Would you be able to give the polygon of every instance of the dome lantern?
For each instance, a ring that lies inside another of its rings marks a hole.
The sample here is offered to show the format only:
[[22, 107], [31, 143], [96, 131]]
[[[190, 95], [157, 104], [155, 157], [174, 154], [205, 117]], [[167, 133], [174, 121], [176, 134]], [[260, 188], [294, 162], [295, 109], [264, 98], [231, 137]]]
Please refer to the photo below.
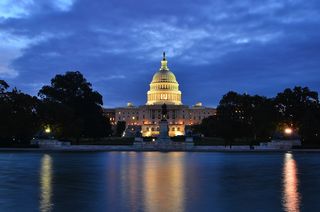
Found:
[[165, 52], [163, 52], [163, 58], [161, 62], [161, 66], [160, 70], [169, 70], [167, 66], [167, 61], [165, 56]]

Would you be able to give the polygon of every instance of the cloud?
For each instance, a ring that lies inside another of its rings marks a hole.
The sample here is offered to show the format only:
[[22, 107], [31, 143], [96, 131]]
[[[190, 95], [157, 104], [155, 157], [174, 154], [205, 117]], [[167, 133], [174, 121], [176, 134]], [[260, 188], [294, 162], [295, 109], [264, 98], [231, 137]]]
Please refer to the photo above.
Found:
[[[10, 78], [8, 79], [13, 78], [14, 78], [18, 76], [18, 74], [15, 70], [11, 69], [3, 62], [2, 63], [2, 64], [0, 64], [0, 77], [5, 79]], [[6, 65], [1, 65], [3, 64], [5, 64]]]
[[0, 3], [0, 18], [20, 18], [29, 15], [30, 11], [29, 12], [30, 6], [31, 6], [33, 1], [31, 0], [22, 0], [18, 1], [6, 0], [2, 0]]
[[114, 75], [99, 77], [101, 78], [94, 80], [97, 81], [108, 81], [118, 79], [125, 79], [126, 77], [127, 76], [120, 74], [122, 75]]
[[0, 5], [0, 18], [8, 19], [11, 18], [15, 18], [22, 19], [40, 12], [43, 9], [47, 9], [61, 11], [65, 11], [63, 12], [69, 11], [72, 6], [73, 5], [75, 0], [48, 0], [44, 1], [40, 0], [1, 0]]
[[258, 1], [249, 0], [235, 1], [212, 0], [188, 1], [183, 0], [173, 1], [157, 1], [143, 0], [139, 1], [97, 0], [61, 0], [55, 1], [25, 0], [15, 4], [6, 0], [0, 3], [0, 39], [0, 51], [0, 77], [7, 77], [11, 83], [30, 93], [35, 92], [31, 84], [46, 83], [56, 74], [71, 70], [80, 70], [104, 97], [106, 105], [124, 104], [129, 100], [139, 104], [144, 104], [146, 100], [146, 92], [153, 74], [158, 70], [162, 52], [166, 50], [170, 69], [175, 73], [183, 91], [183, 102], [190, 105], [200, 101], [208, 105], [216, 105], [223, 94], [232, 89], [240, 92], [257, 93], [270, 96], [283, 89], [297, 84], [308, 86], [319, 91], [320, 87], [318, 78], [320, 62], [319, 44], [320, 30], [320, 3], [316, 1], [289, 0], [283, 1], [270, 0]]
[[55, 6], [59, 9], [63, 11], [67, 11], [71, 8], [75, 1], [76, 0], [55, 0], [53, 1], [52, 1]]

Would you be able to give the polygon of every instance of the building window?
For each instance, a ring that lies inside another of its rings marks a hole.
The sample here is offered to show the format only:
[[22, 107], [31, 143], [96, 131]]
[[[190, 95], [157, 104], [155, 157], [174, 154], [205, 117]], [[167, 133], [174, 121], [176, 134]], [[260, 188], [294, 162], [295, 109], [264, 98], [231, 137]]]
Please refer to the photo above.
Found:
[[149, 131], [149, 127], [148, 128], [147, 126], [146, 131]]
[[161, 100], [167, 100], [168, 98], [167, 94], [161, 94], [160, 97]]
[[151, 131], [154, 131], [154, 128], [152, 126]]
[[180, 127], [179, 128], [178, 126], [177, 131], [180, 131]]

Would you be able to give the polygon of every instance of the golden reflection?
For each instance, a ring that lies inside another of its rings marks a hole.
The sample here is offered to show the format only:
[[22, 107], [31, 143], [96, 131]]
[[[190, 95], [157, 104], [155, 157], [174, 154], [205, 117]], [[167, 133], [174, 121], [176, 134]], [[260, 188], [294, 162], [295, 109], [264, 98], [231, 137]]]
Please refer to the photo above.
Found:
[[[110, 158], [108, 167], [112, 167], [113, 170], [108, 170], [107, 175], [108, 183], [108, 187], [107, 191], [109, 192], [108, 201], [114, 202], [118, 202], [119, 198], [123, 201], [129, 204], [131, 211], [140, 211], [141, 204], [139, 193], [139, 189], [141, 189], [141, 185], [140, 181], [141, 181], [140, 175], [139, 158], [139, 154], [136, 152], [122, 152], [120, 160], [118, 162], [117, 153], [111, 155], [115, 157]], [[119, 162], [120, 164], [119, 166], [115, 165]], [[119, 191], [118, 196], [116, 195]]]
[[52, 204], [51, 200], [52, 196], [52, 159], [50, 155], [46, 154], [45, 154], [42, 159], [41, 163], [40, 182], [41, 189], [40, 206], [40, 211], [43, 212], [47, 212], [52, 210]]
[[184, 160], [185, 155], [181, 152], [177, 153], [160, 153], [155, 157], [154, 153], [152, 160], [145, 160], [144, 165], [144, 177], [143, 175], [144, 183], [144, 202], [146, 211], [184, 211], [184, 196], [185, 180], [184, 175], [185, 171]]
[[292, 154], [290, 153], [286, 153], [285, 156], [284, 160], [283, 175], [283, 202], [284, 210], [288, 212], [299, 212], [300, 210], [300, 195], [298, 189], [298, 185], [297, 166]]

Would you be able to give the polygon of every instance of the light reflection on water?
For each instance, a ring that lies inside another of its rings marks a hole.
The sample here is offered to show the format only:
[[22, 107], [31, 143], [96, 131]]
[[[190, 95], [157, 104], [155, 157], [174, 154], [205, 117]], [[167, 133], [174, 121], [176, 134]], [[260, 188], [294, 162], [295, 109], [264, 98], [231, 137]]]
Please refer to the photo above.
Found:
[[[131, 211], [185, 211], [185, 180], [186, 170], [185, 153], [181, 152], [165, 153], [147, 152], [142, 154], [134, 152], [123, 154], [111, 154], [110, 159], [108, 163], [112, 166], [118, 162], [119, 166], [107, 173], [108, 201], [115, 202], [120, 199], [128, 204]], [[114, 161], [112, 157], [116, 157], [118, 161]]]
[[284, 157], [283, 176], [283, 206], [285, 211], [290, 212], [299, 212], [300, 210], [300, 194], [298, 190], [298, 186], [299, 182], [297, 172], [297, 167], [295, 159], [293, 157], [292, 153], [286, 153]]
[[144, 163], [144, 174], [143, 178], [144, 186], [144, 191], [145, 211], [184, 211], [184, 200], [185, 190], [184, 192], [185, 184], [184, 176], [185, 168], [185, 163], [182, 159], [185, 157], [185, 153], [179, 152], [178, 152], [165, 155], [159, 160], [163, 160], [160, 162], [156, 166], [152, 166], [152, 161], [148, 160]]
[[174, 152], [167, 153], [153, 152], [109, 152], [103, 153], [0, 153], [0, 211], [129, 211], [254, 211], [320, 211], [320, 206], [317, 195], [320, 191], [320, 168], [319, 153], [196, 153]]
[[43, 212], [47, 212], [52, 210], [52, 159], [50, 155], [46, 154], [42, 156], [41, 162], [40, 181], [40, 191], [41, 189], [40, 198], [40, 211]]

